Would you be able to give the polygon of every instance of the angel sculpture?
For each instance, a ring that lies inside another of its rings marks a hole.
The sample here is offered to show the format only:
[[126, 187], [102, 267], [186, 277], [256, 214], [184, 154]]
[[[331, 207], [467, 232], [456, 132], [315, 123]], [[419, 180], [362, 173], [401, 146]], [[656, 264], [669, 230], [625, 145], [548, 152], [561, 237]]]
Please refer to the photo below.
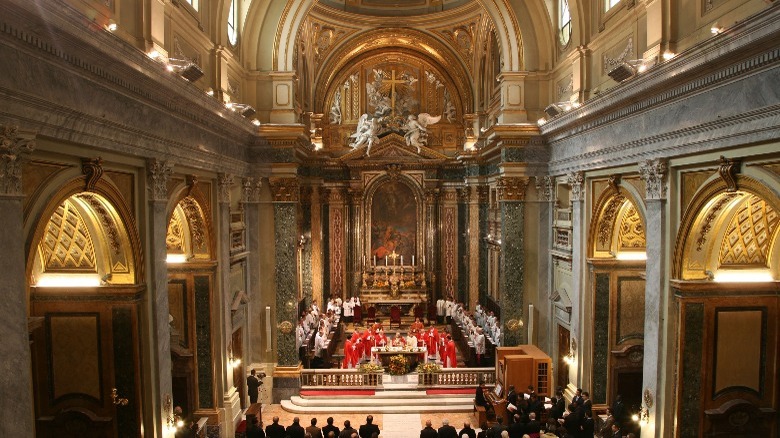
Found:
[[337, 90], [334, 96], [334, 100], [330, 110], [330, 124], [342, 124], [341, 101], [342, 101], [341, 96], [341, 90]]
[[407, 119], [407, 123], [403, 126], [406, 131], [405, 136], [407, 145], [415, 146], [419, 155], [422, 146], [427, 146], [427, 126], [440, 122], [441, 116], [434, 117], [427, 113], [421, 113], [417, 116], [409, 115]]
[[370, 156], [370, 150], [374, 142], [378, 139], [377, 135], [380, 128], [380, 120], [376, 117], [369, 119], [367, 114], [363, 114], [360, 118], [358, 123], [356, 132], [350, 135], [350, 138], [355, 138], [349, 145], [353, 150], [361, 146], [365, 143], [367, 143], [367, 148], [366, 155]]

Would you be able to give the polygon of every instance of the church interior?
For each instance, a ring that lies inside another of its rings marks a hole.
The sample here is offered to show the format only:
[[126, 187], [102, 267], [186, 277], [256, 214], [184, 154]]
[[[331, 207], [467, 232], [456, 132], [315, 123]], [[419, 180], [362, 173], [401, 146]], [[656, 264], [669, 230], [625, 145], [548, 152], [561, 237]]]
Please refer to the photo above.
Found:
[[[780, 1], [767, 0], [0, 0], [0, 242], [2, 357], [0, 435], [10, 437], [181, 437], [179, 421], [197, 422], [197, 437], [233, 438], [254, 409], [265, 425], [316, 385], [378, 392], [393, 385], [381, 362], [378, 379], [349, 359], [359, 336], [379, 321], [388, 335], [412, 336], [416, 317], [422, 321], [413, 358], [436, 369], [438, 381], [410, 370], [414, 389], [466, 391], [463, 410], [434, 399], [426, 411], [479, 425], [472, 399], [479, 382], [506, 398], [510, 363], [545, 359], [530, 379], [540, 396], [564, 398], [567, 405], [585, 388], [595, 417], [625, 400], [635, 437], [777, 437], [780, 399]], [[385, 438], [416, 436], [429, 416], [422, 412], [404, 434], [385, 433], [395, 411], [414, 414], [414, 408], [376, 408]], [[312, 303], [329, 319], [323, 343], [307, 330]], [[450, 369], [444, 342], [429, 346], [433, 328], [457, 345]], [[247, 394], [250, 369], [263, 375], [259, 404]], [[369, 362], [382, 355], [382, 343], [365, 349]], [[481, 351], [474, 336], [489, 331], [488, 348]], [[356, 428], [368, 411], [348, 408]], [[325, 406], [316, 412], [322, 426], [330, 413]]]

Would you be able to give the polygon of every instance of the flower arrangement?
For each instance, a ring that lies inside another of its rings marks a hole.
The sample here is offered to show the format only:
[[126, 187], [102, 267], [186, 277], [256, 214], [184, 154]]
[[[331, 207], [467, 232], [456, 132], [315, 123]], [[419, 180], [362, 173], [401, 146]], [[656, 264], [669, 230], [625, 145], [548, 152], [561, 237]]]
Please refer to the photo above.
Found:
[[422, 363], [417, 366], [416, 371], [419, 374], [429, 374], [438, 373], [442, 370], [441, 366], [435, 363]]
[[373, 363], [368, 362], [370, 363], [365, 363], [358, 366], [357, 370], [361, 373], [378, 373], [383, 372], [383, 367], [380, 365]]
[[395, 355], [390, 358], [389, 365], [389, 373], [392, 375], [403, 375], [409, 372], [409, 364], [406, 358], [402, 355]]

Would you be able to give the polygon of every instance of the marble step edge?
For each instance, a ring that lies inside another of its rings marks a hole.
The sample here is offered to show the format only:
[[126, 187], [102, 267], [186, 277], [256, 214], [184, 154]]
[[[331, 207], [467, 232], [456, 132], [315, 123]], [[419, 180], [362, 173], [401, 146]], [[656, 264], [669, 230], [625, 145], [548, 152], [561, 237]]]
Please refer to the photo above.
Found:
[[[376, 391], [374, 395], [362, 395], [358, 398], [383, 399], [426, 398], [464, 398], [474, 399], [474, 394], [427, 394], [426, 391], [392, 390], [394, 391]], [[358, 397], [347, 395], [337, 395], [323, 394], [321, 395], [301, 395], [300, 397], [307, 399], [343, 399], [356, 398]]]
[[469, 412], [473, 412], [473, 406], [470, 402], [468, 405], [456, 404], [416, 405], [408, 404], [401, 406], [374, 405], [358, 406], [298, 406], [287, 400], [282, 400], [281, 407], [288, 412], [301, 414], [320, 413], [322, 414], [331, 413], [423, 413], [442, 412], [446, 413]]
[[292, 396], [290, 402], [298, 406], [305, 406], [309, 407], [320, 406], [375, 406], [379, 405], [396, 406], [412, 405], [425, 406], [447, 404], [460, 404], [473, 406], [473, 398], [455, 397], [444, 398], [422, 397], [397, 399], [377, 398], [364, 397], [358, 398], [348, 398], [344, 397], [329, 399], [308, 399], [297, 396]]

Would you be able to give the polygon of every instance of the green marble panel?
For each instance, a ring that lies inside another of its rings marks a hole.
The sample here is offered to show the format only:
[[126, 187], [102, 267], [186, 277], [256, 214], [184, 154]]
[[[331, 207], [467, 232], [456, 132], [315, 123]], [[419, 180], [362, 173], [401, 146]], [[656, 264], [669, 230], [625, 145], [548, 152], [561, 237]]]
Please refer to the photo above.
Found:
[[441, 170], [440, 175], [441, 179], [453, 181], [462, 182], [466, 175], [466, 172], [464, 168], [445, 168]]
[[485, 203], [481, 203], [478, 208], [478, 215], [479, 219], [478, 228], [479, 243], [478, 266], [478, 280], [479, 296], [481, 304], [486, 304], [486, 300], [488, 288], [488, 244], [484, 238], [488, 233], [488, 205]]
[[501, 214], [502, 237], [501, 248], [501, 282], [500, 291], [501, 321], [505, 324], [502, 328], [503, 336], [503, 346], [513, 346], [522, 344], [524, 340], [523, 329], [512, 331], [506, 329], [505, 323], [512, 319], [522, 319], [523, 314], [524, 266], [525, 259], [524, 246], [524, 203], [515, 201], [504, 201], [500, 202]]
[[211, 342], [211, 315], [210, 282], [208, 276], [196, 275], [194, 279], [195, 311], [196, 317], [196, 338], [198, 367], [197, 365], [198, 381], [199, 408], [214, 408], [212, 365]]
[[691, 421], [680, 421], [680, 438], [694, 438], [699, 436], [699, 419], [702, 415], [700, 394], [702, 381], [702, 365], [703, 349], [702, 340], [704, 336], [704, 305], [700, 303], [685, 304], [684, 317], [683, 352], [681, 378], [680, 418], [691, 419]]
[[330, 230], [329, 221], [329, 209], [327, 204], [323, 204], [321, 210], [321, 218], [322, 227], [321, 231], [322, 235], [322, 245], [325, 249], [322, 255], [322, 269], [321, 273], [322, 277], [323, 296], [329, 297], [331, 294], [331, 287], [329, 271], [330, 264], [329, 235]]
[[468, 203], [458, 203], [458, 253], [459, 257], [458, 266], [458, 284], [457, 299], [469, 306], [472, 310], [475, 303], [468, 303], [469, 270], [468, 237], [467, 231], [469, 226], [468, 221]]
[[296, 313], [297, 309], [297, 287], [296, 256], [298, 236], [297, 223], [297, 211], [298, 205], [294, 203], [274, 203], [274, 222], [276, 269], [275, 283], [276, 287], [276, 312], [277, 324], [288, 320], [293, 326], [293, 330], [289, 333], [283, 333], [277, 329], [277, 347], [278, 365], [283, 366], [296, 366], [299, 361], [297, 352], [295, 348], [294, 328], [297, 323]]
[[135, 390], [136, 382], [135, 378], [137, 365], [134, 357], [135, 345], [133, 341], [133, 331], [131, 311], [126, 308], [113, 308], [112, 313], [112, 323], [114, 366], [114, 384], [120, 397], [127, 398], [128, 402], [126, 406], [116, 409], [116, 415], [118, 438], [128, 438], [141, 436], [141, 428], [136, 413], [138, 409]]
[[593, 403], [596, 404], [606, 403], [609, 348], [609, 310], [610, 288], [610, 275], [607, 273], [596, 273], [595, 278], [594, 312], [593, 331], [594, 340], [593, 361], [593, 387], [591, 392]]
[[[301, 287], [304, 298], [307, 304], [311, 303], [313, 299], [312, 268], [312, 239], [309, 237], [303, 247], [301, 272], [302, 270], [302, 282]], [[311, 224], [311, 205], [305, 203], [301, 205], [301, 224], [302, 228], [301, 233], [310, 236], [312, 235]], [[319, 303], [324, 304], [327, 302], [318, 297]]]

